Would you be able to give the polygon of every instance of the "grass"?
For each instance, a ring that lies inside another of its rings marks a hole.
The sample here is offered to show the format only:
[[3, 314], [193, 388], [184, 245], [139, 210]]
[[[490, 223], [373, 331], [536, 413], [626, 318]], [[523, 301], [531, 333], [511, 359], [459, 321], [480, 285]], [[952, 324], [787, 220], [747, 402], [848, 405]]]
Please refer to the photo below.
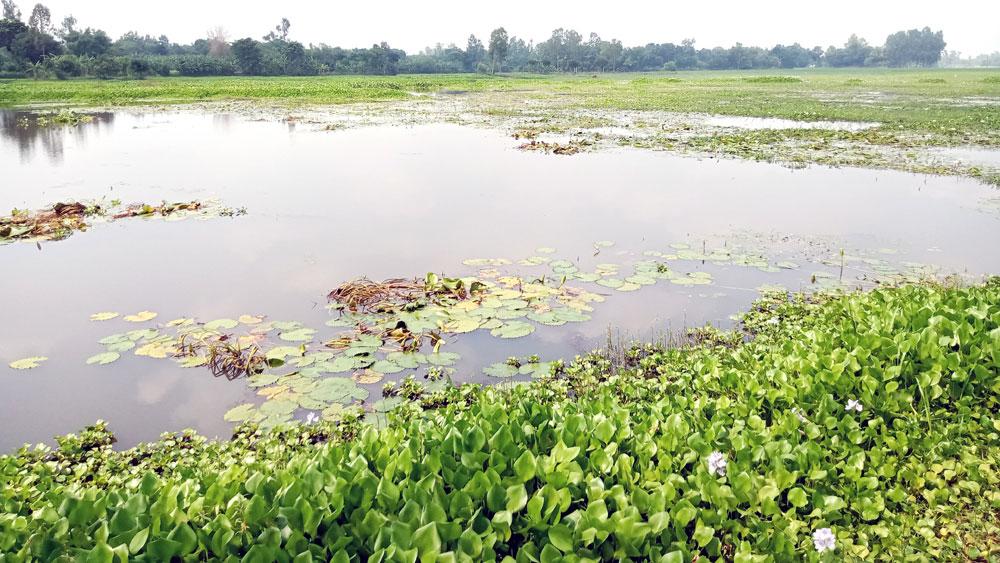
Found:
[[[635, 347], [616, 362], [596, 353], [554, 370], [552, 377], [517, 387], [493, 388], [470, 385], [426, 394], [415, 388], [381, 427], [362, 427], [354, 415], [340, 423], [290, 427], [267, 434], [245, 425], [228, 442], [210, 442], [188, 432], [125, 451], [112, 450], [114, 439], [103, 423], [59, 440], [59, 450], [26, 450], [0, 460], [0, 550], [13, 560], [170, 560], [417, 560], [589, 561], [635, 559], [675, 562], [699, 560], [955, 560], [997, 557], [1000, 462], [1000, 420], [996, 418], [1000, 372], [1000, 278], [976, 287], [915, 286], [825, 298], [771, 296], [754, 305], [737, 335], [705, 332], [687, 348]], [[830, 529], [835, 551], [817, 554], [812, 534]], [[707, 460], [726, 461], [722, 471]]]

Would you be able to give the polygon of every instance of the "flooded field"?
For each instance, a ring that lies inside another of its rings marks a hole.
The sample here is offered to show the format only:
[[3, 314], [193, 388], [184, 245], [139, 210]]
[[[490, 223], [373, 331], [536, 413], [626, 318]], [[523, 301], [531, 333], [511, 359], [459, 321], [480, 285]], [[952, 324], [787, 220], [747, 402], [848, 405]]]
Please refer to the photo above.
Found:
[[[821, 166], [795, 170], [771, 164], [687, 157], [625, 148], [562, 156], [517, 150], [519, 142], [496, 130], [445, 124], [383, 125], [327, 131], [320, 127], [207, 112], [139, 112], [119, 110], [67, 128], [24, 124], [25, 113], [0, 112], [1, 210], [36, 209], [67, 201], [110, 202], [213, 201], [247, 211], [241, 216], [137, 219], [96, 224], [63, 240], [0, 244], [2, 311], [0, 327], [0, 408], [7, 416], [0, 434], [0, 452], [74, 430], [98, 419], [109, 420], [123, 446], [190, 426], [209, 436], [225, 436], [234, 421], [251, 418], [270, 422], [336, 414], [337, 406], [358, 400], [375, 405], [384, 384], [431, 373], [453, 381], [508, 382], [532, 377], [503, 368], [505, 359], [537, 354], [544, 363], [606, 345], [609, 336], [658, 338], [707, 323], [725, 327], [768, 286], [798, 290], [849, 288], [953, 274], [972, 279], [1000, 271], [1000, 210], [995, 189], [972, 179]], [[478, 299], [446, 299], [427, 320], [438, 335], [404, 351], [364, 333], [387, 320], [330, 308], [329, 292], [355, 278], [425, 280], [428, 272], [486, 285]], [[176, 353], [181, 335], [193, 333], [189, 327], [245, 338], [277, 364], [250, 378], [226, 379]], [[7, 369], [7, 364], [26, 358], [47, 358], [31, 369]], [[325, 345], [352, 329], [356, 334], [346, 346]], [[468, 317], [472, 310], [495, 309], [490, 314]], [[350, 383], [320, 384], [331, 378]]]

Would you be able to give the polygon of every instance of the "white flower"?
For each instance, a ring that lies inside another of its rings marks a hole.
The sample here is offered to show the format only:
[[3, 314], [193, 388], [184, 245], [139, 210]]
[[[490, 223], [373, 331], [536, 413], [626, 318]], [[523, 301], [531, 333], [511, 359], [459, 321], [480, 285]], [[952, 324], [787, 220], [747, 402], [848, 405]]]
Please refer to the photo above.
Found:
[[314, 424], [318, 422], [319, 422], [320, 418], [315, 412], [309, 412], [305, 420], [306, 424]]
[[808, 421], [807, 420], [801, 410], [794, 406], [791, 410], [792, 413], [796, 415], [799, 420], [804, 423]]
[[845, 411], [849, 411], [853, 410], [857, 412], [863, 412], [863, 405], [858, 401], [853, 399], [849, 399], [845, 407]]
[[725, 457], [721, 452], [715, 451], [709, 455], [707, 460], [710, 473], [714, 473], [720, 476], [725, 476], [728, 462]]
[[831, 551], [835, 550], [835, 536], [830, 528], [820, 528], [813, 532], [813, 539], [815, 550], [820, 553], [827, 551]]

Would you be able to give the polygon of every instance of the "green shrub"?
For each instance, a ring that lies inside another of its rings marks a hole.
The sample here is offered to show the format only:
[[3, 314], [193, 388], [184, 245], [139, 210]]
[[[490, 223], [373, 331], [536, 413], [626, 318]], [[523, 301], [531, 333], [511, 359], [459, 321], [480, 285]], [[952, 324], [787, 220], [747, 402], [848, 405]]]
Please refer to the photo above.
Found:
[[801, 83], [803, 79], [793, 76], [757, 76], [746, 78], [745, 81], [751, 83], [759, 83], [766, 84], [775, 83], [779, 84], [784, 83]]
[[[268, 435], [244, 426], [230, 443], [214, 444], [186, 433], [163, 444], [114, 453], [110, 436], [99, 427], [61, 441], [61, 449], [0, 458], [0, 561], [72, 559], [161, 561], [173, 558], [259, 561], [360, 560], [389, 561], [471, 561], [513, 558], [519, 561], [647, 560], [684, 562], [695, 560], [953, 559], [966, 552], [967, 522], [987, 540], [999, 531], [992, 514], [999, 505], [997, 392], [1000, 385], [1000, 282], [971, 288], [909, 287], [831, 299], [770, 298], [757, 304], [743, 322], [749, 342], [665, 350], [644, 345], [617, 362], [596, 354], [579, 358], [553, 379], [505, 389], [464, 386], [400, 407], [382, 429], [355, 426], [294, 428]], [[831, 530], [834, 553], [817, 553], [812, 534]]]

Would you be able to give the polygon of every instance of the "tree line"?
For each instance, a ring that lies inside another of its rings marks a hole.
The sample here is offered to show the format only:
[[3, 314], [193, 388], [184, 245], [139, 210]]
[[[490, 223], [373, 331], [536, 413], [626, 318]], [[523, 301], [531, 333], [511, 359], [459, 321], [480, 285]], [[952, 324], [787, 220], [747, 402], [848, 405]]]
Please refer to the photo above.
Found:
[[731, 47], [698, 48], [692, 38], [678, 43], [654, 43], [626, 48], [619, 40], [605, 40], [593, 32], [586, 39], [576, 30], [557, 28], [548, 39], [537, 43], [510, 35], [502, 27], [495, 29], [486, 43], [471, 34], [464, 47], [438, 44], [411, 55], [384, 42], [365, 48], [348, 49], [321, 44], [307, 46], [290, 38], [291, 22], [285, 18], [260, 38], [246, 37], [231, 41], [223, 27], [211, 30], [206, 37], [187, 45], [171, 42], [164, 34], [157, 37], [129, 32], [114, 40], [103, 30], [91, 27], [81, 28], [71, 14], [54, 26], [51, 13], [42, 3], [34, 6], [25, 22], [15, 0], [1, 0], [4, 18], [0, 19], [0, 77], [30, 76], [39, 78], [91, 76], [101, 78], [161, 76], [290, 75], [349, 74], [393, 75], [399, 73], [596, 72], [707, 69], [747, 69], [876, 66], [933, 66], [939, 63], [946, 44], [942, 32], [927, 28], [895, 32], [879, 47], [853, 34], [843, 46], [805, 48], [798, 43], [767, 48], [737, 44]]

